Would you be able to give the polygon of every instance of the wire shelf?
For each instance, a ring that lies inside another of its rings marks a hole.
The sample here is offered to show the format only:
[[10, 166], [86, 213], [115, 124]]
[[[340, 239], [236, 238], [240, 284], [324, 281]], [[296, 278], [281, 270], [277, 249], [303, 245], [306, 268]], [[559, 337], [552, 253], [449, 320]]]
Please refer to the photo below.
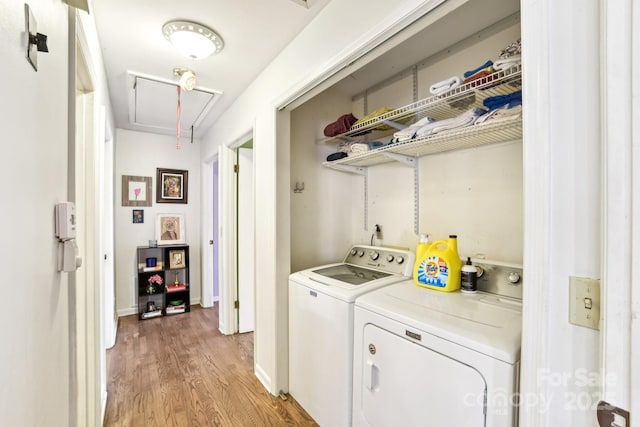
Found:
[[[483, 78], [478, 79], [453, 89], [441, 95], [432, 96], [386, 113], [353, 126], [349, 131], [336, 136], [324, 139], [325, 142], [352, 141], [359, 137], [370, 133], [385, 125], [389, 125], [397, 129], [401, 129], [410, 124], [416, 122], [424, 117], [429, 116], [436, 120], [441, 120], [455, 116], [473, 107], [483, 107], [484, 99], [494, 96], [505, 95], [521, 88], [521, 65], [518, 64], [508, 69], [495, 72]], [[412, 115], [412, 121], [405, 120]], [[400, 120], [407, 124], [399, 124]], [[387, 131], [385, 135], [392, 135]]]
[[322, 163], [326, 167], [339, 170], [344, 170], [343, 165], [363, 167], [373, 166], [394, 161], [396, 160], [386, 153], [392, 153], [415, 157], [466, 148], [498, 143], [522, 138], [522, 120], [520, 115], [511, 120], [472, 126], [453, 131], [449, 131], [434, 135], [401, 143], [396, 143], [360, 154], [347, 157], [335, 161]]

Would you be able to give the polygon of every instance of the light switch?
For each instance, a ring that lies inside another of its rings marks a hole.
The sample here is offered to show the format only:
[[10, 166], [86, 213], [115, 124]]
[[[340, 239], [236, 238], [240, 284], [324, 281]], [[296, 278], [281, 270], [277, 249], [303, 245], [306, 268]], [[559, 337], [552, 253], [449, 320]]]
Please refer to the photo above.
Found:
[[599, 330], [600, 312], [600, 281], [596, 279], [570, 276], [569, 320], [573, 324], [587, 327]]

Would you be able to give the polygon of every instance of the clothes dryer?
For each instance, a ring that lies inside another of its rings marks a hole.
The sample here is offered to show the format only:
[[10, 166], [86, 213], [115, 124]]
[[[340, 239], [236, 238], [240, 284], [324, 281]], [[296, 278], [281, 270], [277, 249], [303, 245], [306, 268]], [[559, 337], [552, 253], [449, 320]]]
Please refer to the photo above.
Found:
[[291, 274], [289, 281], [289, 392], [304, 409], [322, 426], [335, 427], [351, 425], [353, 342], [353, 305], [356, 298], [371, 291], [411, 277], [415, 256], [412, 251], [370, 246], [354, 246], [348, 252], [343, 262], [311, 268]]
[[357, 298], [354, 311], [354, 338], [353, 425], [382, 427], [401, 426], [439, 427], [444, 426], [475, 427], [512, 427], [517, 425], [518, 386], [521, 339], [521, 284], [522, 270], [517, 266], [480, 264], [483, 275], [478, 282], [479, 292], [472, 294], [460, 292], [447, 293], [416, 286], [411, 279], [379, 289]]

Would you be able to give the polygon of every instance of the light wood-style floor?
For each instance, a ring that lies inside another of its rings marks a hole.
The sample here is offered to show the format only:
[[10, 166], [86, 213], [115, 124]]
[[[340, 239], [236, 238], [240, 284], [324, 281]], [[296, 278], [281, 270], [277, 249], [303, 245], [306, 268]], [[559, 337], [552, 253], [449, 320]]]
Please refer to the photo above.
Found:
[[212, 309], [193, 305], [190, 313], [139, 321], [136, 315], [120, 318], [116, 345], [107, 351], [107, 385], [108, 397], [104, 425], [108, 427], [119, 426], [141, 427], [258, 426], [318, 426], [292, 397], [285, 401], [268, 393], [253, 374], [253, 333], [225, 336], [218, 331], [218, 305]]

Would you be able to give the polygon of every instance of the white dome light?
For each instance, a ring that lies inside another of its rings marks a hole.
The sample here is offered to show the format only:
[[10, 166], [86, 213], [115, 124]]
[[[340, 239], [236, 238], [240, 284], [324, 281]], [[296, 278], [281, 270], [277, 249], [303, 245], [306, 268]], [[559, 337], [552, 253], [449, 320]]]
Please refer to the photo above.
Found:
[[163, 25], [162, 31], [164, 35], [182, 55], [192, 59], [203, 59], [222, 50], [224, 46], [224, 42], [219, 35], [209, 28], [197, 23], [186, 21], [170, 21]]

